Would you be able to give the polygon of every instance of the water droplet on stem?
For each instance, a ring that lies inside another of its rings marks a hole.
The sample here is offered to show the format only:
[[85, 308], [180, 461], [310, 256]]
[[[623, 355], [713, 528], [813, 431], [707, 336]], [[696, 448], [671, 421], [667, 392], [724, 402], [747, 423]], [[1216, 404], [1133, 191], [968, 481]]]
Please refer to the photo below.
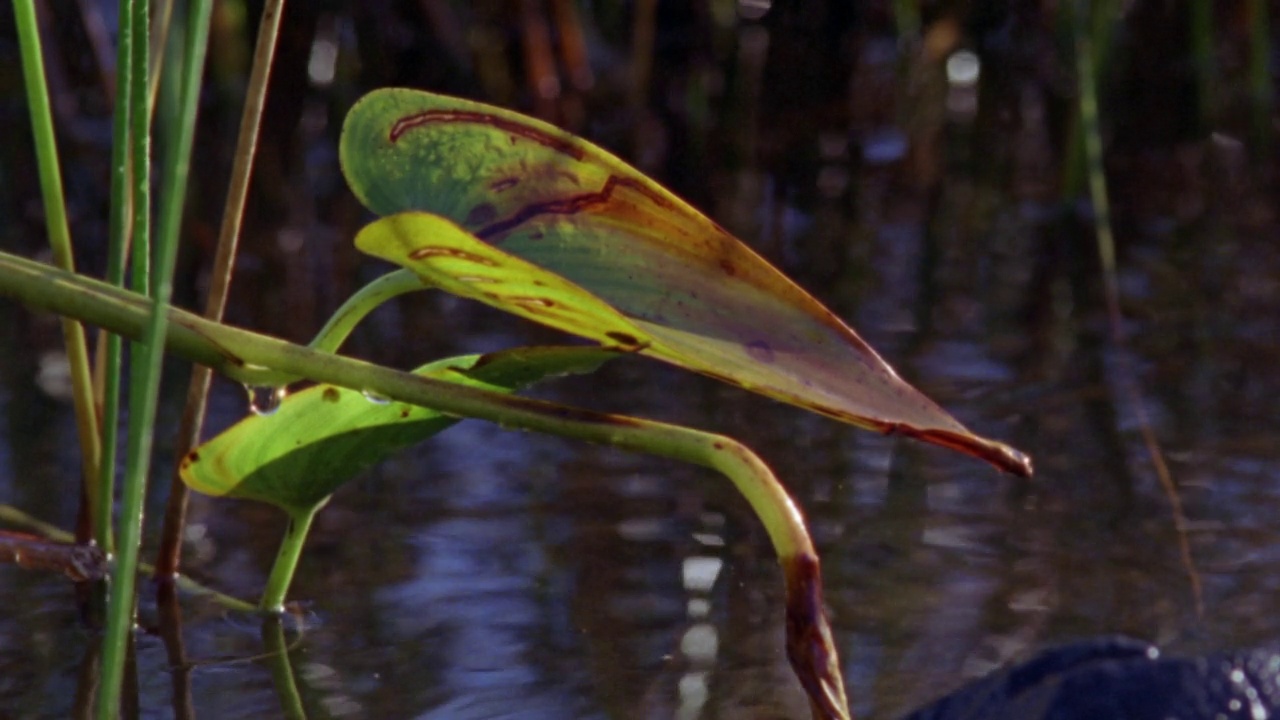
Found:
[[390, 399], [374, 391], [365, 389], [360, 391], [365, 399], [372, 403], [379, 405], [386, 405], [390, 403]]

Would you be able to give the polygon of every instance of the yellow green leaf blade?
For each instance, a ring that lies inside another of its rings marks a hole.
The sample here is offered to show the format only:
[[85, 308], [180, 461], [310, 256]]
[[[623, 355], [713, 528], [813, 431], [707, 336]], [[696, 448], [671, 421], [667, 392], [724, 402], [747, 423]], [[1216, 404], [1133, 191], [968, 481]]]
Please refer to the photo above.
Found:
[[[180, 476], [189, 487], [204, 494], [259, 500], [293, 511], [310, 509], [323, 502], [341, 485], [386, 456], [437, 433], [456, 423], [457, 419], [424, 407], [370, 400], [360, 392], [328, 385], [318, 385], [288, 396], [271, 415], [251, 415], [194, 450], [180, 464]], [[443, 359], [414, 371], [425, 376], [508, 393], [551, 376], [592, 371], [617, 353], [596, 347], [518, 348], [489, 354]]]
[[364, 252], [412, 270], [426, 281], [454, 294], [475, 299], [540, 323], [623, 349], [636, 349], [648, 342], [639, 327], [611, 306], [575, 284], [538, 266], [481, 241], [447, 218], [420, 212], [404, 212], [377, 220], [361, 230], [355, 240], [356, 246]]
[[765, 395], [815, 410], [846, 422], [882, 432], [900, 432], [975, 455], [1007, 469], [1020, 469], [1027, 461], [1016, 449], [976, 436], [900, 378], [862, 341], [830, 345], [831, 338], [816, 333], [806, 338], [769, 313], [777, 310], [766, 295], [759, 298], [759, 307], [746, 307], [739, 296], [735, 306], [741, 313], [695, 332], [682, 327], [628, 318], [584, 288], [480, 240], [445, 218], [419, 212], [405, 212], [377, 220], [359, 232], [355, 244], [363, 251], [409, 269], [446, 290], [571, 333], [645, 354]]

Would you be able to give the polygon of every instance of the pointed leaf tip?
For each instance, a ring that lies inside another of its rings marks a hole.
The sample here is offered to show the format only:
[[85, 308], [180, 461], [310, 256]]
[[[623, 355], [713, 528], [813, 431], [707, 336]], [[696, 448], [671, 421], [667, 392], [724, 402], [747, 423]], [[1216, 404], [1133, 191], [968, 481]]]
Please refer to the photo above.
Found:
[[[951, 415], [899, 377], [851, 328], [771, 265], [700, 212], [613, 155], [547, 123], [489, 105], [407, 89], [385, 89], [372, 92], [353, 107], [344, 124], [340, 154], [347, 181], [368, 208], [388, 218], [375, 224], [376, 244], [362, 231], [360, 247], [420, 274], [448, 290], [587, 338], [630, 337], [645, 354], [864, 428], [901, 433], [979, 457], [1010, 473], [1030, 475], [1030, 460], [1013, 448], [972, 434]], [[439, 235], [448, 235], [451, 250], [498, 263], [490, 266], [437, 250]], [[557, 281], [554, 298], [537, 284]], [[425, 212], [453, 221], [446, 228]], [[511, 291], [518, 286], [533, 289], [528, 294]]]

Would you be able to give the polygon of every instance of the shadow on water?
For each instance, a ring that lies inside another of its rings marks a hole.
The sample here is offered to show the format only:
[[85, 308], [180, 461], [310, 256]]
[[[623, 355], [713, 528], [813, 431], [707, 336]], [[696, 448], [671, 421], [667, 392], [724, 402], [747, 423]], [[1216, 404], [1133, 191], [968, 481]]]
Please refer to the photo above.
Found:
[[[1053, 16], [1034, 3], [929, 6], [919, 36], [899, 37], [886, 4], [782, 3], [577, 3], [591, 63], [538, 54], [530, 35], [547, 30], [563, 46], [571, 30], [547, 7], [548, 27], [496, 0], [485, 2], [294, 3], [289, 9], [230, 318], [235, 323], [305, 340], [355, 287], [380, 271], [349, 246], [364, 216], [337, 174], [335, 147], [342, 112], [367, 88], [400, 83], [472, 96], [540, 113], [615, 149], [710, 213], [827, 302], [912, 381], [977, 430], [1012, 442], [1035, 456], [1039, 477], [1022, 483], [927, 446], [873, 436], [677, 371], [629, 359], [542, 391], [545, 397], [722, 431], [759, 450], [800, 498], [823, 554], [831, 611], [858, 717], [893, 718], [954, 686], [1058, 641], [1121, 632], [1187, 652], [1280, 643], [1280, 485], [1278, 481], [1280, 276], [1270, 145], [1257, 146], [1242, 11], [1222, 4], [1216, 23], [1214, 106], [1201, 115], [1197, 69], [1178, 21], [1141, 2], [1117, 24], [1104, 107], [1128, 347], [1109, 341], [1088, 206], [1072, 183], [1073, 81]], [[293, 590], [311, 627], [288, 647], [298, 704], [311, 717], [537, 718], [808, 717], [783, 655], [779, 574], [761, 529], [734, 492], [705, 471], [467, 422], [345, 487], [319, 518]], [[0, 500], [68, 528], [74, 519], [75, 441], [69, 406], [57, 397], [57, 328], [51, 319], [0, 304]], [[139, 713], [163, 716], [185, 690], [197, 717], [285, 716], [257, 623], [190, 601], [183, 609], [184, 669], [172, 668], [159, 632], [138, 634]], [[0, 564], [0, 707], [17, 718], [68, 717], [95, 646], [66, 581]], [[76, 239], [89, 271], [102, 264], [108, 112], [79, 16], [66, 3], [47, 17]], [[188, 304], [203, 285], [226, 172], [254, 3], [221, 3], [180, 292]], [[554, 335], [448, 297], [423, 294], [379, 312], [355, 338], [352, 353], [404, 367], [447, 354], [556, 339]], [[196, 498], [188, 539], [187, 570], [225, 592], [252, 598], [261, 588], [284, 522], [266, 507]], [[1156, 482], [1115, 368], [1132, 366], [1184, 500], [1206, 608], [1197, 618], [1168, 505]], [[0, 149], [0, 246], [34, 254], [43, 241], [29, 149], [14, 141]], [[26, 137], [25, 110], [14, 73], [0, 73], [0, 118], [6, 137]], [[211, 423], [221, 428], [246, 412], [240, 388], [217, 384]], [[11, 19], [0, 17], [0, 68], [16, 67]], [[634, 33], [651, 25], [653, 45], [633, 46]], [[143, 626], [158, 627], [158, 610], [146, 605]]]

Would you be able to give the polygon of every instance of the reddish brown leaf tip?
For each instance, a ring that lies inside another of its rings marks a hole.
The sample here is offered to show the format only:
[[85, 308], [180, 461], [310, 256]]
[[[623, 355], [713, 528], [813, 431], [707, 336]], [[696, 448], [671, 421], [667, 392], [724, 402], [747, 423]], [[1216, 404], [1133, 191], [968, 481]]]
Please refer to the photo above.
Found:
[[810, 553], [781, 559], [786, 583], [786, 645], [789, 662], [809, 697], [814, 718], [822, 720], [851, 720], [837, 653], [824, 609], [822, 583], [818, 558]]
[[1029, 455], [1006, 444], [972, 435], [944, 430], [912, 428], [904, 425], [896, 425], [888, 427], [886, 432], [906, 435], [961, 452], [986, 461], [1001, 470], [1020, 477], [1029, 478], [1034, 474], [1033, 462]]

